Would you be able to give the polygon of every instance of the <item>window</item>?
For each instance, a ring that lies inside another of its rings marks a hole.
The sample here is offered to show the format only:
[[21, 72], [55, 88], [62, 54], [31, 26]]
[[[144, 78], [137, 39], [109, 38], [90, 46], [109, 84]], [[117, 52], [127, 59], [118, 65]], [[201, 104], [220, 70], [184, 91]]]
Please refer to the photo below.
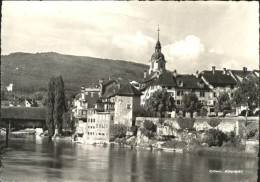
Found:
[[179, 100], [177, 100], [177, 105], [180, 105], [181, 103], [181, 101]]
[[200, 91], [200, 97], [205, 97], [205, 92], [204, 91]]
[[234, 93], [231, 93], [231, 97], [235, 96], [234, 95]]
[[112, 122], [114, 118], [112, 115], [111, 118]]
[[171, 86], [168, 86], [168, 89], [171, 89]]
[[183, 95], [183, 91], [177, 91], [177, 96], [182, 96]]
[[170, 95], [174, 97], [174, 92], [170, 92]]
[[127, 104], [126, 107], [127, 109], [131, 109], [131, 104]]
[[216, 97], [216, 92], [214, 92], [213, 95], [213, 97]]

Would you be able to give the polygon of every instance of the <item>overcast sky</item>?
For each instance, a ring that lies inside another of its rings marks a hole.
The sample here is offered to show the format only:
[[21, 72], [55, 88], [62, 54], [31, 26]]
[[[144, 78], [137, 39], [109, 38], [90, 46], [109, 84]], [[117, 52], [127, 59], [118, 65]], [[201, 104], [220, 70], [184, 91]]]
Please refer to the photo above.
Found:
[[157, 40], [157, 25], [160, 25], [160, 40], [162, 47], [162, 51], [167, 62], [166, 68], [172, 71], [175, 69], [180, 73], [194, 73], [198, 70], [210, 69], [213, 64], [220, 70], [224, 67], [232, 69], [242, 69], [243, 65], [251, 69], [257, 69], [259, 66], [259, 37], [258, 2], [103, 2], [84, 2], [80, 1], [74, 2], [27, 2], [10, 2], [4, 1], [2, 5], [2, 27], [1, 40], [2, 56], [14, 52], [27, 52], [31, 53], [42, 52], [57, 52], [62, 54], [86, 56], [124, 60], [148, 64], [154, 49], [155, 44]]

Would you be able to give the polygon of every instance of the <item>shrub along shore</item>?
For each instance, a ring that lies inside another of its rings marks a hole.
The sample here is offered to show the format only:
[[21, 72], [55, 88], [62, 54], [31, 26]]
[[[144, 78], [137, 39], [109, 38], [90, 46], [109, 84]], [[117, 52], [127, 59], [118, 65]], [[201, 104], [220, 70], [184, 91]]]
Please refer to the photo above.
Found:
[[[236, 136], [234, 131], [225, 133], [217, 129], [214, 129], [214, 127], [218, 125], [220, 121], [216, 121], [209, 123], [213, 128], [207, 131], [196, 131], [191, 127], [187, 127], [187, 124], [181, 123], [181, 129], [177, 130], [175, 136], [161, 136], [156, 133], [156, 124], [150, 121], [145, 121], [142, 127], [137, 128], [137, 127], [132, 128], [131, 131], [127, 135], [126, 128], [122, 125], [116, 125], [112, 129], [112, 133], [114, 133], [114, 137], [111, 138], [111, 142], [124, 145], [130, 147], [139, 147], [157, 150], [166, 150], [170, 151], [181, 152], [194, 153], [200, 155], [228, 156], [237, 157], [256, 157], [259, 149], [259, 145], [257, 145], [259, 138], [258, 132], [252, 132], [251, 130], [244, 133], [244, 136]], [[253, 141], [253, 144], [246, 144], [250, 141]]]

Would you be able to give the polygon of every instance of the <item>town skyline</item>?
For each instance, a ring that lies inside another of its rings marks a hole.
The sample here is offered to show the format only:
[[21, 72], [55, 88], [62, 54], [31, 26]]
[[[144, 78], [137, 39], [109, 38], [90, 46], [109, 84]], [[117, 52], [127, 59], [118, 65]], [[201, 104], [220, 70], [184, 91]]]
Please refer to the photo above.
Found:
[[13, 52], [26, 52], [30, 53], [43, 52], [57, 52], [61, 54], [96, 57], [101, 58], [116, 59], [140, 63], [148, 65], [157, 39], [157, 26], [160, 25], [160, 41], [162, 45], [162, 52], [165, 56], [167, 63], [166, 69], [172, 71], [176, 69], [181, 73], [195, 73], [197, 69], [200, 71], [210, 69], [214, 65], [218, 69], [225, 67], [228, 69], [242, 69], [245, 65], [249, 69], [257, 69], [259, 57], [258, 32], [258, 2], [241, 2], [237, 3], [219, 2], [211, 2], [207, 3], [201, 2], [194, 3], [190, 2], [181, 3], [175, 2], [168, 2], [142, 3], [132, 2], [128, 3], [122, 2], [74, 2], [70, 3], [62, 2], [3, 2], [2, 41], [2, 54], [9, 54]]

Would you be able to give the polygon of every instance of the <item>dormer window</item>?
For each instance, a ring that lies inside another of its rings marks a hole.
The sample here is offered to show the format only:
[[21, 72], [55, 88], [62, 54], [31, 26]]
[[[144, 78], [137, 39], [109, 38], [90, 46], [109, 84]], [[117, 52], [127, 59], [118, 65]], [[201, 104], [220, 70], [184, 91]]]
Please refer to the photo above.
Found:
[[179, 86], [182, 87], [183, 87], [183, 81], [179, 81]]

